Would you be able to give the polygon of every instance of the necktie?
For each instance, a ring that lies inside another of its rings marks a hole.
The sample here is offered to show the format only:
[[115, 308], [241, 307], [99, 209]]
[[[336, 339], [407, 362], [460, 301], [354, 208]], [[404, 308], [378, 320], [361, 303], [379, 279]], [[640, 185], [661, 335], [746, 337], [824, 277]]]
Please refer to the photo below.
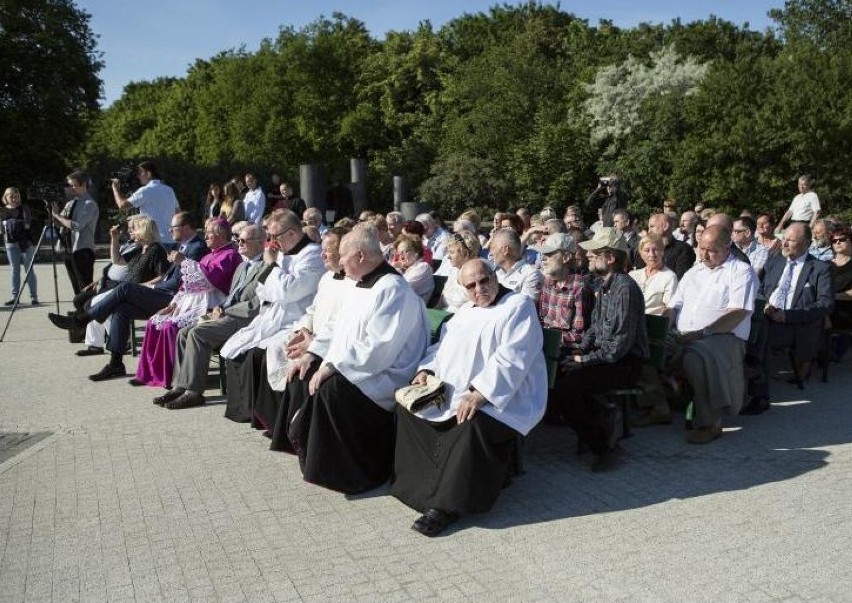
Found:
[[776, 291], [775, 302], [771, 305], [783, 311], [786, 307], [787, 299], [790, 292], [795, 264], [795, 260], [789, 260], [786, 266], [780, 282]]
[[240, 296], [245, 285], [249, 273], [252, 269], [253, 265], [249, 264], [241, 274], [240, 277], [227, 298], [223, 304], [223, 307], [230, 307]]

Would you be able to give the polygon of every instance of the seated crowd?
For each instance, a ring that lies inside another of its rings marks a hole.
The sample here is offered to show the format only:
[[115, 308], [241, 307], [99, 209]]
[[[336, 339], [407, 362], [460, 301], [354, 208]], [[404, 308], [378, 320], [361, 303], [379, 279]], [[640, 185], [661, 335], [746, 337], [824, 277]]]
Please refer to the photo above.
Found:
[[[534, 216], [525, 210], [497, 213], [486, 235], [476, 211], [465, 211], [448, 227], [433, 213], [408, 221], [398, 211], [383, 215], [368, 211], [327, 228], [316, 208], [275, 208], [259, 223], [230, 223], [214, 209], [208, 211], [202, 240], [189, 213], [175, 213], [170, 225], [177, 247], [167, 255], [148, 219], [131, 219], [132, 248], [120, 248], [115, 231], [110, 264], [101, 280], [77, 299], [75, 315], [50, 317], [62, 329], [102, 323], [108, 330], [109, 365], [89, 378], [95, 381], [126, 375], [123, 361], [133, 320], [147, 320], [140, 361], [131, 384], [167, 388], [153, 403], [171, 411], [204, 405], [210, 356], [218, 352], [226, 377], [225, 417], [263, 430], [273, 449], [296, 454], [305, 480], [344, 493], [360, 493], [390, 481], [390, 494], [422, 514], [411, 527], [426, 536], [437, 535], [460, 516], [488, 511], [509, 479], [518, 441], [541, 421], [571, 427], [581, 444], [593, 453], [592, 471], [612, 470], [625, 456], [617, 443], [627, 410], [634, 427], [672, 423], [671, 401], [687, 390], [693, 419], [686, 441], [702, 445], [721, 437], [724, 415], [758, 414], [770, 408], [769, 358], [774, 348], [788, 349], [800, 380], [823, 348], [825, 327], [852, 328], [852, 246], [849, 229], [829, 219], [793, 220], [781, 231], [768, 214], [731, 216], [705, 210], [653, 213], [641, 228], [625, 208], [613, 204], [590, 229], [584, 225], [580, 206], [569, 206], [561, 221], [551, 207]], [[428, 386], [441, 382], [441, 392], [415, 411], [395, 402], [395, 395], [406, 386]], [[668, 323], [664, 367], [650, 365], [649, 317]], [[105, 329], [91, 327], [82, 356], [103, 353]], [[624, 409], [613, 389], [642, 386], [635, 408]], [[452, 316], [433, 334], [427, 307], [446, 311]], [[543, 350], [548, 333], [558, 340], [558, 358], [549, 365]], [[228, 186], [221, 201], [211, 197], [211, 205], [230, 206]]]

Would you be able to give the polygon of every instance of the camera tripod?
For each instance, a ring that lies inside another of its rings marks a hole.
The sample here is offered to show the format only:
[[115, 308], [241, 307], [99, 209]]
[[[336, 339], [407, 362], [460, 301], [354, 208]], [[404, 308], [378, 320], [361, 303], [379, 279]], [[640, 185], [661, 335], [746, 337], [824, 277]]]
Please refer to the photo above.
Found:
[[[38, 241], [35, 245], [35, 250], [30, 261], [23, 278], [13, 305], [0, 338], [0, 342], [3, 342], [12, 319], [18, 307], [20, 299], [26, 287], [25, 286], [34, 267], [34, 264], [46, 234], [49, 229], [53, 229], [54, 232], [55, 221], [52, 214], [50, 205], [46, 199], [44, 202], [47, 209], [47, 215], [50, 216], [50, 221], [45, 224], [39, 237]], [[53, 244], [49, 245], [51, 257], [54, 287], [54, 299], [56, 306], [56, 312], [59, 313], [58, 280], [56, 262], [56, 253]]]

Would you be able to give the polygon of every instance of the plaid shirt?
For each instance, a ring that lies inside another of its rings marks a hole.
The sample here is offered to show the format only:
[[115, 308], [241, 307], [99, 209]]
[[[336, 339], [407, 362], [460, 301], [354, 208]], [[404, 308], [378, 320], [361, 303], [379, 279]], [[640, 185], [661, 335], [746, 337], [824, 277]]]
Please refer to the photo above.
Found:
[[566, 280], [560, 281], [545, 277], [537, 305], [540, 320], [543, 326], [562, 330], [562, 347], [568, 347], [581, 340], [584, 332], [589, 324], [593, 303], [593, 295], [585, 276], [581, 274], [570, 274]]

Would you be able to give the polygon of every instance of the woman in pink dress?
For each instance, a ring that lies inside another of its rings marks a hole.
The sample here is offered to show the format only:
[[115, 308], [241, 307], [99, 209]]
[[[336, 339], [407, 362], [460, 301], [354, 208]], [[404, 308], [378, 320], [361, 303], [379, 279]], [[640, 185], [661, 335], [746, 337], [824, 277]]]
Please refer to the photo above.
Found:
[[184, 258], [181, 263], [182, 284], [171, 303], [147, 321], [142, 348], [135, 377], [130, 384], [163, 387], [170, 386], [175, 361], [177, 333], [182, 328], [194, 325], [208, 310], [221, 304], [228, 294], [234, 272], [243, 260], [230, 241], [230, 228], [226, 220], [217, 218], [208, 220], [205, 225], [205, 242], [211, 251], [198, 262]]

